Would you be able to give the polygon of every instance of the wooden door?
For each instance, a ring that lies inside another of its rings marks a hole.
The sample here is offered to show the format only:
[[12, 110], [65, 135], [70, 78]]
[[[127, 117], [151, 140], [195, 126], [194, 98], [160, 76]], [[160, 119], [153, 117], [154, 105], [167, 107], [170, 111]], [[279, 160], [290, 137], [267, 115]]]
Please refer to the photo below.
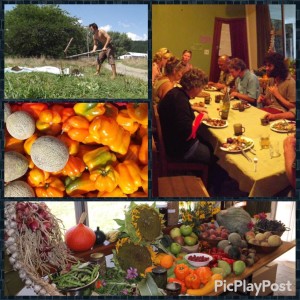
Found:
[[228, 19], [220, 18], [215, 18], [214, 31], [212, 50], [211, 62], [210, 67], [210, 81], [217, 82], [219, 78], [220, 70], [218, 66], [218, 59], [220, 50], [222, 50], [220, 46], [222, 29], [229, 27], [229, 31], [230, 47], [231, 53], [225, 53], [233, 57], [237, 57], [243, 60], [246, 63], [247, 67], [249, 62], [248, 53], [247, 34], [246, 19], [244, 18]]

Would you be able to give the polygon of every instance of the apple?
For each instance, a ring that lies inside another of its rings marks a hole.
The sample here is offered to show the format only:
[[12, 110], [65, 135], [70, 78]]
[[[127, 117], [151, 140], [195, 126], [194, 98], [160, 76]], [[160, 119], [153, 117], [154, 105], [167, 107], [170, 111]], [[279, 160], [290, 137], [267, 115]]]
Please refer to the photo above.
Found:
[[192, 232], [192, 227], [189, 225], [181, 225], [180, 227], [180, 231], [183, 236], [187, 236], [191, 234]]
[[174, 241], [175, 242], [181, 245], [184, 245], [184, 237], [182, 236], [177, 236], [173, 239]]
[[193, 231], [189, 236], [196, 238], [198, 241], [198, 237]]
[[173, 242], [170, 247], [170, 250], [172, 254], [176, 255], [180, 253], [181, 251], [181, 247], [182, 249], [181, 245], [175, 242]]
[[173, 228], [170, 232], [170, 235], [172, 239], [173, 239], [178, 236], [181, 236], [181, 232], [179, 228], [177, 227]]
[[189, 236], [186, 236], [184, 239], [185, 244], [189, 246], [193, 246], [197, 244], [197, 239], [193, 237]]

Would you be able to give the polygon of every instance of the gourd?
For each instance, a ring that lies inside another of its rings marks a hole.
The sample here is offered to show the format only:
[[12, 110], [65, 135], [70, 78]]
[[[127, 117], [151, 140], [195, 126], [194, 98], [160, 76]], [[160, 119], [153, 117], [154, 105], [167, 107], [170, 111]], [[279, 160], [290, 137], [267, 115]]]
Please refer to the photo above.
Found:
[[92, 229], [85, 225], [83, 223], [86, 217], [86, 212], [84, 212], [81, 216], [79, 222], [80, 223], [72, 227], [66, 231], [65, 236], [65, 240], [66, 244], [71, 250], [76, 251], [85, 251], [91, 249], [92, 246], [94, 246], [96, 239], [96, 235], [94, 231]]
[[7, 184], [4, 188], [4, 197], [11, 197], [15, 198], [20, 197], [24, 198], [31, 197], [35, 197], [35, 194], [33, 189], [25, 182], [20, 180], [16, 180]]
[[12, 111], [11, 113], [11, 108], [9, 104], [8, 103], [4, 103], [4, 121], [5, 123], [9, 115], [11, 115]]
[[6, 120], [6, 127], [9, 134], [15, 138], [20, 140], [24, 140], [30, 137], [34, 134], [35, 130], [35, 121], [33, 117], [28, 113], [24, 111], [16, 111], [8, 116]]
[[27, 172], [29, 163], [25, 156], [15, 151], [9, 151], [4, 153], [4, 182], [8, 182], [12, 181], [21, 177]]
[[30, 152], [33, 163], [39, 168], [45, 171], [50, 172], [57, 172], [63, 169], [67, 163], [69, 158], [69, 154], [67, 146], [61, 141], [57, 138], [52, 136], [41, 136], [32, 144]]
[[228, 209], [218, 213], [216, 218], [219, 225], [219, 226], [223, 226], [229, 230], [229, 232], [236, 232], [242, 235], [249, 230], [248, 225], [251, 221], [251, 217], [243, 208], [237, 207], [232, 207]]

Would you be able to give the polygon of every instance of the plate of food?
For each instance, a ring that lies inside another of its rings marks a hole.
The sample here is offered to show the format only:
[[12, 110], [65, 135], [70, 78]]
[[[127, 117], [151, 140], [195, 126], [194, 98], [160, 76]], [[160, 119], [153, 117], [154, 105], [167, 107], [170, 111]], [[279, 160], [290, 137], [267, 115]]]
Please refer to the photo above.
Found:
[[247, 150], [254, 146], [254, 141], [250, 138], [242, 136], [237, 136], [239, 137], [231, 137], [227, 138], [225, 142], [221, 144], [220, 149], [226, 152], [233, 153], [241, 152], [243, 150]]
[[273, 122], [270, 126], [271, 130], [276, 131], [274, 132], [284, 133], [295, 132], [296, 130], [296, 123], [295, 121], [287, 120], [283, 119], [285, 120], [280, 120]]
[[208, 86], [208, 85], [204, 87], [204, 90], [207, 91], [217, 91], [217, 88], [213, 86]]
[[208, 118], [210, 119], [203, 120], [202, 123], [209, 127], [216, 128], [224, 128], [228, 126], [228, 122], [225, 120], [224, 120], [217, 118]]
[[[239, 110], [240, 104], [240, 102], [236, 102], [232, 104], [232, 109], [235, 110]], [[246, 102], [243, 102], [244, 108], [245, 109], [252, 107], [250, 106], [252, 105]]]

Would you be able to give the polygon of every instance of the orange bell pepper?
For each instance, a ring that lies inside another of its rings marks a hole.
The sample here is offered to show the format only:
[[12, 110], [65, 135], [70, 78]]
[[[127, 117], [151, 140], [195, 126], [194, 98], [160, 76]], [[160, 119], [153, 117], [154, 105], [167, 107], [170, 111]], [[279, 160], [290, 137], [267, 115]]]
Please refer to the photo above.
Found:
[[95, 182], [95, 186], [97, 190], [105, 192], [111, 192], [118, 186], [119, 180], [119, 175], [114, 169], [111, 165], [106, 166], [106, 167], [94, 170], [95, 171], [90, 172], [90, 179]]
[[69, 154], [72, 155], [76, 155], [78, 153], [79, 149], [80, 142], [73, 140], [70, 138], [69, 138], [67, 134], [64, 133], [56, 137], [60, 140], [68, 147]]
[[102, 115], [106, 112], [105, 111], [104, 103], [76, 103], [73, 108], [76, 114], [85, 117], [88, 121], [92, 121], [96, 116]]
[[200, 280], [200, 279], [197, 274], [193, 273], [190, 274], [185, 277], [185, 284], [188, 289], [199, 289], [201, 281]]
[[59, 113], [55, 111], [47, 109], [41, 112], [37, 121], [36, 122], [36, 128], [43, 133], [47, 135], [52, 135], [54, 136], [61, 132], [62, 127], [61, 122], [61, 117]]
[[121, 110], [118, 114], [116, 118], [117, 123], [132, 134], [137, 131], [137, 130], [139, 127], [139, 123], [138, 123], [133, 119], [130, 117], [127, 111], [128, 110]]
[[97, 145], [88, 145], [79, 143], [79, 148], [77, 153], [76, 156], [82, 158], [82, 160], [85, 153], [86, 155], [86, 153], [94, 150], [98, 148], [99, 148], [99, 147], [98, 143]]
[[116, 119], [116, 118], [118, 114], [118, 108], [114, 105], [111, 103], [106, 103], [104, 104], [105, 110], [105, 111], [104, 115], [108, 117], [110, 117]]
[[26, 111], [27, 112], [31, 114], [34, 118], [36, 121], [39, 117], [41, 112], [44, 110], [48, 109], [48, 105], [44, 103], [23, 103], [21, 106], [20, 110]]
[[122, 191], [119, 187], [117, 187], [111, 192], [104, 192], [100, 191], [98, 192], [97, 197], [103, 197], [107, 198], [110, 197], [117, 198], [115, 197], [119, 198], [123, 197], [121, 198], [127, 197]]
[[30, 155], [31, 149], [32, 144], [33, 144], [38, 137], [39, 135], [36, 133], [34, 133], [31, 137], [25, 140], [24, 145], [24, 149], [26, 153], [26, 154]]
[[79, 116], [71, 116], [64, 122], [62, 127], [62, 131], [67, 133], [70, 138], [76, 141], [81, 142], [89, 135], [89, 122], [85, 117]]
[[81, 176], [73, 180], [69, 177], [67, 177], [65, 181], [66, 189], [66, 193], [70, 196], [76, 195], [80, 195], [96, 190], [95, 184], [91, 179], [90, 181], [90, 176], [89, 172], [83, 172]]
[[207, 267], [203, 266], [205, 267], [200, 267], [198, 268], [194, 271], [200, 279], [200, 282], [205, 285], [210, 279], [212, 277], [213, 273], [209, 267]]
[[148, 163], [148, 135], [144, 135], [142, 139], [142, 143], [140, 148], [138, 156], [139, 160], [142, 164], [147, 165]]
[[50, 176], [50, 173], [42, 170], [36, 167], [33, 167], [29, 172], [28, 174], [27, 181], [30, 186], [35, 187], [41, 187], [45, 186], [46, 182], [46, 180], [48, 180]]
[[60, 197], [60, 198], [64, 196], [65, 187], [62, 181], [58, 178], [54, 176], [50, 176], [45, 182], [45, 185], [41, 187], [37, 187], [35, 188], [36, 196], [39, 197]]
[[123, 160], [131, 160], [138, 164], [139, 162], [138, 156], [140, 149], [140, 145], [132, 144], [130, 144], [127, 153], [126, 152], [125, 156], [119, 157]]
[[190, 274], [190, 269], [186, 264], [182, 263], [177, 265], [176, 266], [174, 270], [175, 276], [178, 279], [182, 281], [184, 281], [185, 277]]
[[122, 154], [124, 154], [127, 152], [130, 142], [130, 133], [117, 123], [113, 118], [109, 118], [105, 116], [99, 116], [94, 119], [91, 123], [89, 128], [89, 132], [95, 139], [99, 144], [107, 145], [112, 151]]
[[57, 112], [60, 116], [62, 115], [62, 111], [63, 111], [65, 107], [63, 105], [59, 104], [54, 104], [51, 106], [51, 110]]
[[146, 103], [128, 103], [127, 106], [128, 113], [131, 118], [137, 122], [143, 125], [147, 126], [148, 124], [148, 104]]
[[142, 185], [142, 181], [140, 173], [140, 170], [137, 164], [132, 161], [125, 160], [124, 162], [118, 164], [115, 168], [116, 170], [119, 174], [121, 179], [119, 183], [119, 186], [123, 192], [123, 193], [128, 194], [130, 194], [137, 191], [140, 186]]
[[8, 134], [5, 137], [5, 152], [10, 151], [14, 151], [18, 152], [22, 154], [24, 153], [24, 140], [20, 140], [13, 137]]
[[83, 155], [83, 160], [86, 165], [87, 166], [89, 171], [92, 171], [100, 167], [104, 167], [109, 164], [116, 162], [116, 157], [114, 153], [110, 152], [108, 147], [106, 146], [102, 146], [104, 147], [99, 147], [94, 150], [87, 152]]
[[148, 165], [147, 165], [143, 167], [141, 171], [142, 185], [143, 190], [148, 196]]
[[68, 176], [72, 179], [75, 179], [76, 177], [80, 177], [82, 173], [85, 169], [86, 167], [82, 159], [81, 158], [70, 155], [67, 163], [61, 172], [62, 172], [63, 175]]

